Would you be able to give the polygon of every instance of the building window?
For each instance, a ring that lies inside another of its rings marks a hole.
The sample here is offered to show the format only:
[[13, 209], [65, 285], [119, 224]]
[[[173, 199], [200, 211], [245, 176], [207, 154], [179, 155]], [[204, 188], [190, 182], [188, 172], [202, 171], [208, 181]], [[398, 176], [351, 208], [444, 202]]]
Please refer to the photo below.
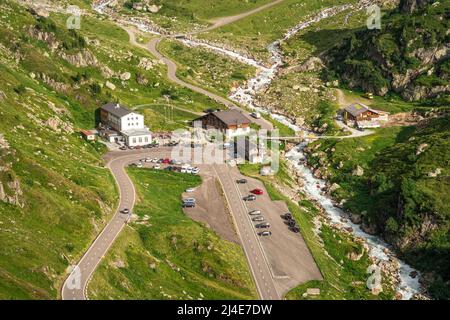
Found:
[[133, 143], [136, 143], [136, 138], [134, 138], [132, 139]]
[[145, 137], [144, 140], [146, 142], [148, 142], [148, 137]]
[[139, 137], [139, 142], [142, 143], [142, 137]]

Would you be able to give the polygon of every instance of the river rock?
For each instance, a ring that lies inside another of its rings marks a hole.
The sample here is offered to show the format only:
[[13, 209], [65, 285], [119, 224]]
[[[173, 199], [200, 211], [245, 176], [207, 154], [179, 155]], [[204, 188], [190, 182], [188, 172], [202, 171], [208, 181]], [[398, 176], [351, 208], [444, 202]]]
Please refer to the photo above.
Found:
[[414, 279], [417, 277], [418, 273], [417, 271], [413, 271], [411, 272], [410, 272], [409, 276]]
[[376, 233], [376, 227], [371, 225], [366, 225], [368, 224], [364, 223], [361, 225], [361, 229], [366, 233], [370, 235], [375, 235]]
[[350, 217], [351, 222], [355, 224], [361, 224], [362, 220], [362, 216], [358, 214], [351, 214]]

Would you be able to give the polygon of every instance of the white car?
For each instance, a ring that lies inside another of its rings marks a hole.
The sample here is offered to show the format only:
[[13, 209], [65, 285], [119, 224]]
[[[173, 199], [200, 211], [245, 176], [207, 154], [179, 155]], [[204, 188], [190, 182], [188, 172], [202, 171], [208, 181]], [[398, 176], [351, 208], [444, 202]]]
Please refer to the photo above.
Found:
[[140, 162], [136, 164], [137, 168], [142, 168], [143, 167], [142, 162], [141, 164]]
[[185, 192], [190, 193], [195, 191], [195, 188], [189, 188], [185, 190]]
[[158, 170], [162, 167], [161, 166], [160, 164], [156, 164], [153, 168], [157, 170]]
[[145, 162], [150, 163], [148, 162], [152, 162], [152, 159], [151, 158], [147, 158], [146, 157]]
[[187, 169], [182, 167], [180, 171], [182, 173], [186, 173], [187, 171], [185, 170]]
[[153, 158], [151, 161], [151, 162], [156, 163], [157, 163], [159, 159], [157, 158]]
[[261, 114], [257, 112], [253, 112], [252, 111], [251, 116], [256, 119], [260, 119], [261, 118]]
[[200, 169], [196, 167], [192, 169], [192, 174], [199, 174], [200, 170]]
[[191, 174], [193, 169], [192, 167], [188, 167], [186, 170], [186, 174], [187, 173]]
[[183, 199], [184, 204], [185, 203], [187, 202], [191, 202], [195, 203], [196, 201], [196, 199], [194, 198], [187, 198]]

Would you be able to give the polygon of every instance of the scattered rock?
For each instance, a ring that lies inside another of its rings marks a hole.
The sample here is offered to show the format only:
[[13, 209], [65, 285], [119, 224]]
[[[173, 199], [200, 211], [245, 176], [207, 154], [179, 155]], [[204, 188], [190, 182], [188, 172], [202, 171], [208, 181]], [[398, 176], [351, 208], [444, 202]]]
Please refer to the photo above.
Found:
[[358, 165], [353, 171], [352, 174], [354, 176], [362, 176], [364, 175], [364, 171], [363, 168]]
[[128, 81], [131, 77], [131, 73], [129, 72], [125, 72], [120, 75], [120, 79], [123, 81]]
[[428, 173], [427, 176], [430, 177], [436, 177], [442, 173], [442, 169], [441, 168], [437, 168], [433, 171]]
[[419, 145], [416, 151], [416, 155], [419, 155], [427, 149], [429, 145], [427, 143], [423, 143]]
[[111, 90], [115, 90], [116, 88], [116, 86], [112, 83], [108, 81], [105, 83], [105, 86]]
[[307, 295], [311, 295], [315, 296], [320, 295], [320, 289], [318, 288], [308, 288], [306, 293]]
[[362, 220], [362, 216], [358, 214], [351, 214], [350, 217], [351, 222], [355, 224], [361, 224]]

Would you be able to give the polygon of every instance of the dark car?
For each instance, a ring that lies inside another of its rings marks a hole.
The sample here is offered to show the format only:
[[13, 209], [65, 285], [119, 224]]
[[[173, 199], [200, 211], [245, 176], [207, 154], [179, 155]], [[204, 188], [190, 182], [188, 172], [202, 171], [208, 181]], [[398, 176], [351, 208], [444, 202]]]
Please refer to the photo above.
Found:
[[256, 196], [252, 194], [253, 195], [249, 195], [243, 198], [244, 201], [252, 201], [256, 200]]
[[247, 182], [247, 180], [245, 179], [240, 179], [236, 180], [236, 183], [239, 184], [246, 184]]
[[287, 220], [287, 225], [290, 227], [296, 227], [297, 225], [295, 221], [293, 220], [289, 220], [288, 222]]
[[281, 217], [286, 220], [292, 220], [293, 218], [291, 213], [286, 213], [281, 216]]
[[270, 226], [271, 225], [267, 222], [262, 222], [264, 223], [260, 223], [256, 225], [255, 226], [255, 227], [261, 229], [265, 228], [269, 228]]
[[120, 146], [120, 148], [118, 149], [123, 150], [127, 150], [127, 147], [125, 146]]
[[293, 226], [295, 227], [291, 227], [288, 229], [295, 233], [299, 233], [300, 232], [300, 228], [297, 226]]
[[196, 206], [195, 202], [183, 202], [182, 205], [183, 208], [194, 208]]
[[272, 234], [272, 232], [270, 231], [261, 231], [263, 232], [259, 232], [258, 235], [261, 236], [271, 236]]

